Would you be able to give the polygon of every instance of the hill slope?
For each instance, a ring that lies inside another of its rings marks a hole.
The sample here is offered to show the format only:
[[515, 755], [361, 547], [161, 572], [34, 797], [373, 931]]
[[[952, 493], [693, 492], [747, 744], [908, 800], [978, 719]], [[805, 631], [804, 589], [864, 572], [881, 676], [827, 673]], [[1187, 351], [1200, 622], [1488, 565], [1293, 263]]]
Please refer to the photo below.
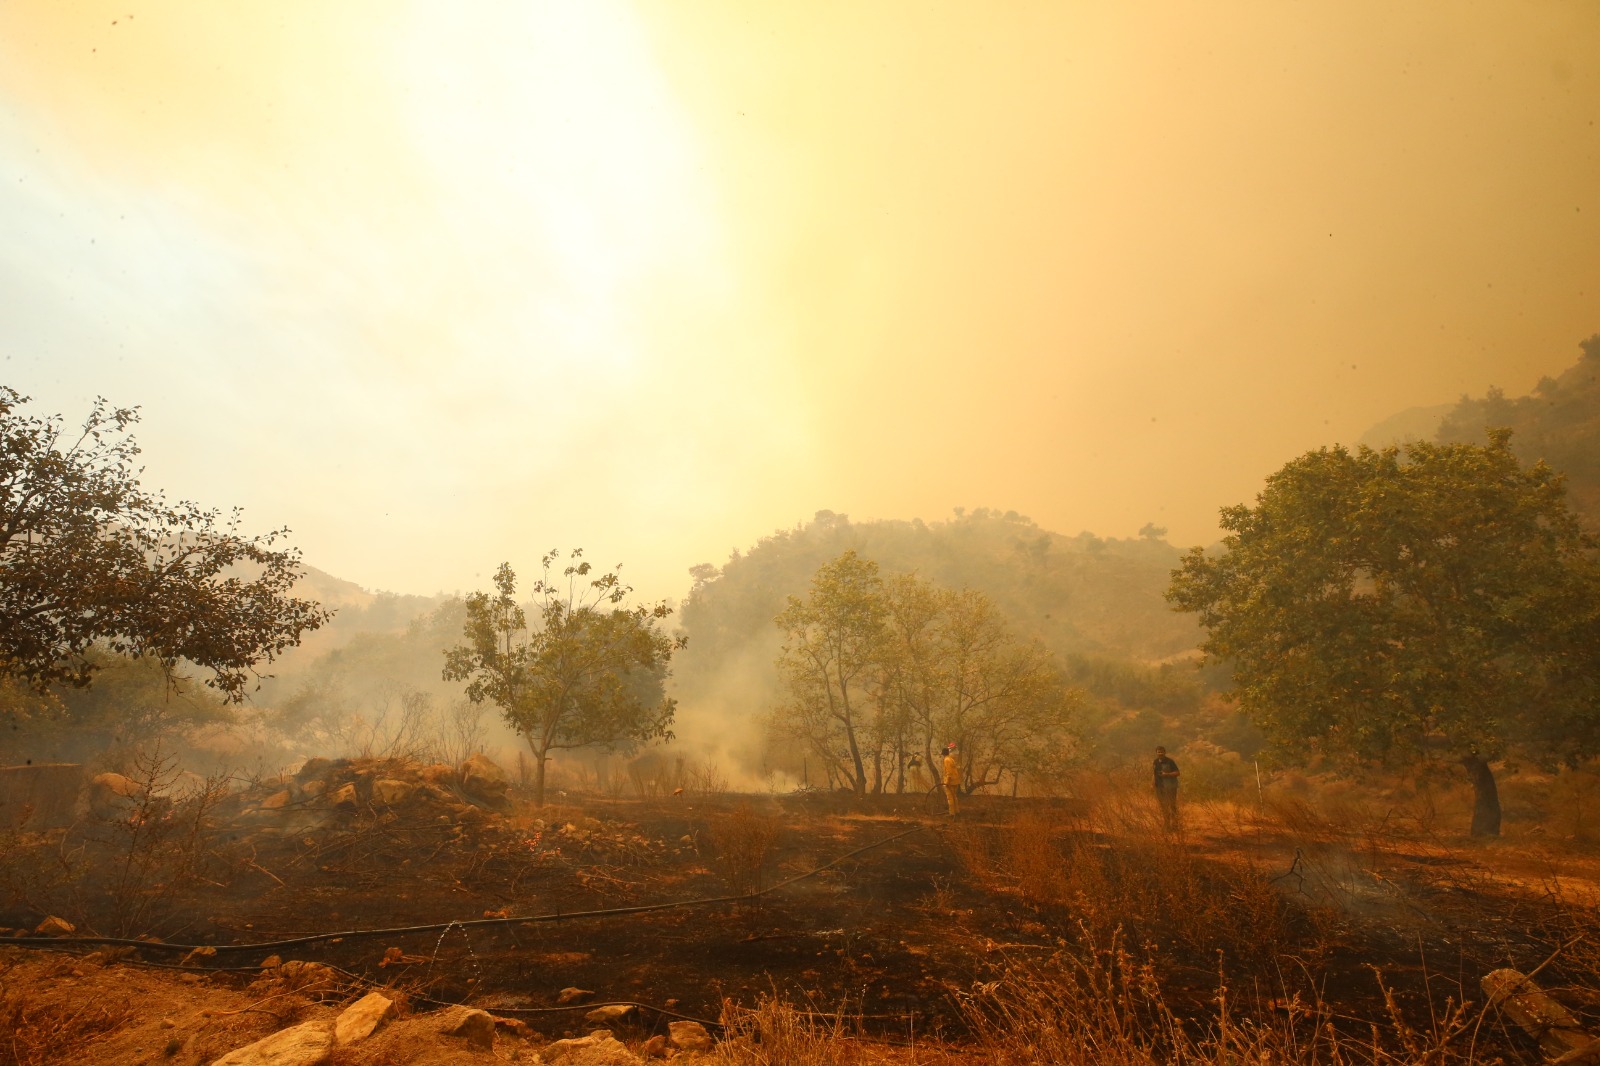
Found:
[[1484, 442], [1489, 427], [1509, 427], [1513, 429], [1512, 448], [1523, 462], [1542, 460], [1567, 477], [1571, 504], [1588, 529], [1600, 531], [1600, 333], [1580, 343], [1581, 355], [1577, 363], [1557, 378], [1543, 378], [1531, 395], [1513, 399], [1492, 387], [1482, 399], [1463, 397], [1439, 427], [1437, 438], [1441, 443]]

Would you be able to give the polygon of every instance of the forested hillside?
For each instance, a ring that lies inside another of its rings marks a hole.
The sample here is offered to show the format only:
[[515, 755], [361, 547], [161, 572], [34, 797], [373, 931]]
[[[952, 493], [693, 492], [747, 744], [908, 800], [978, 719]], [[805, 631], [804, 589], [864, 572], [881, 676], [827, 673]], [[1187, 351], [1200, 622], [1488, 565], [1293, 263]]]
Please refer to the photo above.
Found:
[[913, 573], [941, 587], [975, 589], [993, 601], [1021, 637], [1037, 639], [1053, 653], [1065, 679], [1124, 707], [1158, 708], [1174, 703], [1194, 707], [1200, 686], [1189, 662], [1165, 671], [1154, 664], [1192, 652], [1199, 636], [1193, 619], [1173, 613], [1163, 595], [1181, 553], [1152, 529], [1139, 539], [1103, 539], [1086, 533], [1070, 537], [1044, 530], [1018, 513], [980, 509], [940, 522], [889, 520], [857, 523], [830, 511], [819, 512], [812, 522], [776, 533], [718, 567], [706, 563], [691, 570], [696, 582], [679, 616], [689, 644], [675, 662], [672, 688], [680, 703], [681, 735], [687, 738], [713, 723], [724, 730], [723, 745], [748, 766], [759, 765], [760, 723], [774, 701], [780, 634], [773, 621], [792, 596], [804, 596], [817, 569], [849, 549], [878, 564], [884, 574]]
[[1580, 343], [1581, 355], [1577, 363], [1558, 377], [1541, 379], [1532, 395], [1509, 399], [1499, 388], [1491, 388], [1483, 398], [1464, 397], [1441, 423], [1437, 438], [1440, 443], [1481, 443], [1487, 440], [1487, 428], [1504, 426], [1513, 429], [1512, 449], [1522, 462], [1542, 460], [1566, 477], [1571, 504], [1590, 531], [1600, 531], [1600, 333]]

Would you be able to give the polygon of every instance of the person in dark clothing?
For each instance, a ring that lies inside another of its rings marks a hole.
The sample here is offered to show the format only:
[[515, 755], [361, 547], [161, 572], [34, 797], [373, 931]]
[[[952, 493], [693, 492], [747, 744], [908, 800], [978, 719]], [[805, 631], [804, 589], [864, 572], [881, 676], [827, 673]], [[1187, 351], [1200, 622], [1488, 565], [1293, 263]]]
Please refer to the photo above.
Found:
[[1177, 799], [1180, 771], [1175, 761], [1168, 756], [1164, 747], [1158, 746], [1152, 766], [1153, 776], [1153, 785], [1161, 810], [1164, 828], [1169, 831], [1177, 830], [1178, 826], [1178, 812]]
[[1460, 761], [1467, 771], [1473, 783], [1475, 800], [1470, 834], [1475, 837], [1496, 837], [1500, 835], [1502, 815], [1497, 788], [1493, 773], [1487, 761], [1482, 758], [1474, 746]]

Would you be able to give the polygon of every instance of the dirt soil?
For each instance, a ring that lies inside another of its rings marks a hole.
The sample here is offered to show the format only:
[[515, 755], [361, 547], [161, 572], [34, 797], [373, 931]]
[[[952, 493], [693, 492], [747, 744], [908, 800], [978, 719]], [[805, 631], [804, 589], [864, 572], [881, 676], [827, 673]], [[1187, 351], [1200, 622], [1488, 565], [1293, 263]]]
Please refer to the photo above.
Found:
[[[604, 1003], [638, 1004], [626, 1034], [640, 1041], [681, 1017], [717, 1023], [726, 1001], [750, 1006], [766, 995], [851, 1017], [866, 1034], [895, 1039], [965, 1040], [955, 996], [1076, 942], [1084, 923], [1072, 908], [1030, 904], [1002, 874], [977, 875], [973, 854], [1002, 855], [1019, 812], [1033, 811], [1085, 848], [1121, 849], [1058, 803], [978, 797], [954, 824], [920, 796], [867, 798], [815, 793], [781, 796], [572, 797], [538, 810], [515, 798], [505, 811], [441, 819], [435, 811], [358, 810], [330, 820], [230, 821], [227, 810], [206, 830], [205, 861], [176, 880], [82, 867], [55, 885], [39, 874], [0, 909], [0, 923], [25, 936], [52, 911], [77, 926], [45, 955], [40, 937], [0, 954], [0, 990], [109, 1034], [105, 1062], [207, 1062], [250, 1036], [333, 1008], [317, 1003], [387, 986], [417, 1012], [465, 1002], [524, 1024], [533, 1042], [590, 1031], [582, 1013]], [[1235, 987], [1240, 1009], [1267, 1017], [1287, 998], [1315, 993], [1357, 1028], [1385, 1016], [1375, 966], [1402, 1005], [1425, 1015], [1446, 999], [1479, 998], [1478, 978], [1500, 965], [1530, 969], [1557, 954], [1545, 973], [1591, 1025], [1600, 1025], [1600, 991], [1581, 951], [1558, 952], [1593, 917], [1594, 861], [1551, 860], [1538, 849], [1414, 843], [1364, 855], [1344, 841], [1313, 842], [1284, 829], [1242, 828], [1234, 813], [1194, 811], [1180, 848], [1195, 862], [1197, 891], [1234, 892], [1239, 870], [1273, 889], [1287, 939], [1274, 945], [1231, 944], [1170, 925], [1162, 914], [1132, 915], [1121, 935], [1150, 959], [1175, 1009], [1207, 1017], [1222, 972]], [[333, 967], [340, 986], [312, 994], [274, 989], [272, 964], [292, 958]], [[751, 865], [735, 855], [775, 832], [758, 876], [767, 894], [743, 900]], [[123, 942], [136, 935], [217, 949], [215, 954]], [[1505, 1046], [1516, 1055], [1532, 1046], [1509, 1034]], [[569, 987], [588, 991], [575, 1003], [560, 1002]]]

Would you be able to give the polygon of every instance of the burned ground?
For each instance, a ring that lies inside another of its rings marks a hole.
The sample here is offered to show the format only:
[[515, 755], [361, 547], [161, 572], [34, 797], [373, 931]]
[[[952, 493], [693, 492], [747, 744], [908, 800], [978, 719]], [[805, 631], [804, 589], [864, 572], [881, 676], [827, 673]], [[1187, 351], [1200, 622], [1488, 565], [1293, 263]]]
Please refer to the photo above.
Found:
[[[271, 956], [328, 964], [349, 983], [400, 987], [416, 1005], [468, 1001], [554, 1036], [588, 1029], [579, 1012], [605, 1002], [637, 1003], [643, 1030], [679, 1015], [716, 1022], [728, 1002], [750, 1006], [765, 997], [845, 1015], [867, 1032], [885, 1038], [971, 1040], [974, 1003], [998, 982], [1019, 981], [1064, 957], [1099, 959], [1152, 978], [1173, 1016], [1203, 1028], [1215, 1014], [1219, 986], [1230, 988], [1231, 1009], [1269, 1024], [1294, 1023], [1296, 1005], [1319, 1004], [1326, 1020], [1356, 1031], [1403, 1016], [1419, 1027], [1465, 1000], [1481, 1002], [1478, 980], [1495, 967], [1537, 968], [1591, 1024], [1598, 1021], [1595, 952], [1581, 937], [1594, 919], [1592, 860], [1552, 861], [1544, 851], [1399, 835], [1368, 841], [1344, 827], [1196, 809], [1184, 836], [1169, 838], [1147, 825], [1136, 803], [1114, 817], [1058, 802], [977, 797], [956, 823], [934, 814], [923, 797], [780, 796], [570, 797], [538, 810], [513, 797], [479, 805], [448, 795], [440, 802], [261, 805], [266, 789], [218, 803], [188, 839], [192, 860], [183, 870], [129, 850], [127, 833], [96, 824], [8, 838], [5, 924], [24, 934], [53, 913], [78, 927], [56, 947], [176, 966], [188, 950], [86, 941], [141, 936], [217, 949], [187, 958], [187, 971], [223, 985], [254, 979]], [[1520, 1055], [1528, 1042], [1491, 1024], [1473, 1038]], [[578, 1005], [558, 1002], [570, 986], [593, 992]]]

